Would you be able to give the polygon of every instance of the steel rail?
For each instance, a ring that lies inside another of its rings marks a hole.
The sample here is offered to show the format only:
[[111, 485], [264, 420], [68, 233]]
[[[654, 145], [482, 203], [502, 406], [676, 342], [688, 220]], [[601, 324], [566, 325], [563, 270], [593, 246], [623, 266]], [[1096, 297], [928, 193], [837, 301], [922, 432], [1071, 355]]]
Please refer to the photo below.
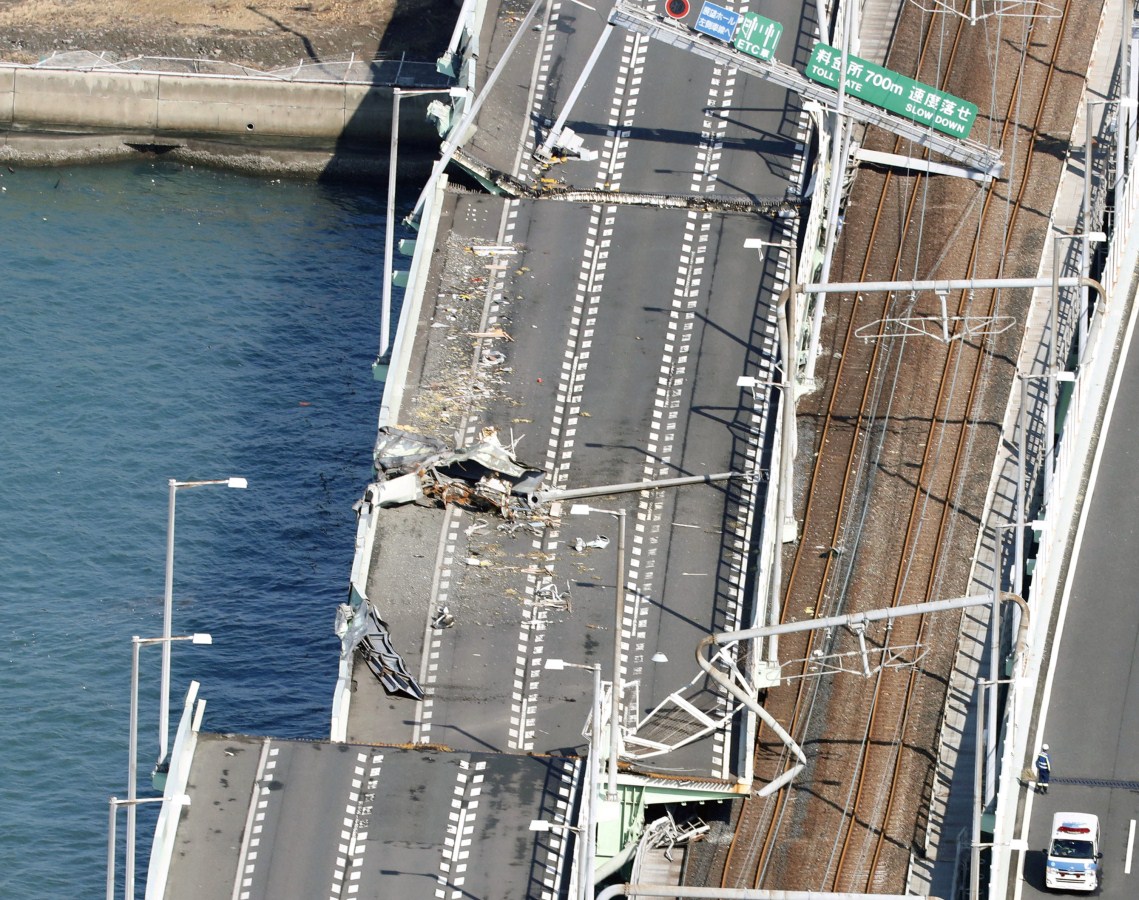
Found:
[[[934, 563], [930, 568], [930, 583], [925, 586], [928, 593], [935, 572], [940, 564], [939, 559], [941, 542], [941, 537], [947, 529], [952, 507], [948, 500], [960, 480], [960, 468], [955, 463], [945, 494], [946, 501], [942, 507], [942, 515], [937, 529], [938, 539], [935, 544]], [[894, 794], [892, 789], [886, 804], [886, 811], [882, 818], [883, 827], [878, 829], [878, 837], [871, 863], [868, 869], [867, 882], [871, 880], [872, 874], [877, 867], [878, 860], [889, 830], [885, 826], [888, 822], [894, 803]], [[1007, 230], [1005, 242], [1006, 250], [1012, 238], [1016, 210], [1018, 210], [1030, 175], [1032, 153], [1027, 153], [1012, 220]], [[725, 872], [724, 885], [729, 887], [732, 882], [729, 876], [731, 868], [731, 858], [737, 855], [740, 846], [746, 846], [753, 843], [754, 836], [747, 836], [750, 830], [746, 827], [741, 827], [737, 832], [729, 853], [729, 863]], [[975, 358], [972, 383], [964, 405], [967, 410], [972, 407], [983, 368], [980, 363], [983, 357], [979, 351]], [[949, 407], [945, 390], [946, 375], [952, 370], [951, 359], [955, 354], [949, 353], [943, 368], [943, 376], [936, 408]], [[909, 707], [908, 699], [913, 693], [918, 675], [917, 671], [913, 670], [905, 694], [907, 702], [903, 705], [903, 717], [894, 728], [903, 734], [907, 724], [904, 712]], [[973, 290], [998, 285], [982, 284], [980, 279], [952, 281], [950, 290]], [[881, 221], [884, 204], [892, 175], [888, 172], [872, 230], [876, 236]], [[962, 427], [957, 430], [957, 445], [955, 455], [958, 460], [963, 456], [967, 445], [968, 430]], [[768, 830], [761, 854], [761, 858], [766, 859], [769, 855], [773, 836], [778, 830], [778, 824]], [[914, 501], [911, 508], [910, 524], [907, 528], [907, 534], [912, 531], [919, 506], [918, 500], [924, 492], [919, 490], [914, 493]], [[896, 786], [901, 768], [902, 758], [901, 754], [894, 754], [893, 776], [889, 781]], [[848, 340], [844, 349], [836, 378], [836, 385], [841, 379], [844, 366], [847, 361], [849, 345], [849, 329]], [[1050, 86], [1057, 58], [1054, 53], [1045, 82], [1044, 93], [1045, 98]], [[1011, 105], [1006, 114], [1001, 142], [1002, 146], [1012, 124]], [[927, 452], [922, 464], [923, 473], [918, 479], [919, 484], [926, 483], [925, 469], [929, 459], [929, 449], [933, 442], [927, 441]], [[1032, 129], [1033, 137], [1039, 133], [1041, 118], [1039, 110], [1043, 108], [1044, 102], [1042, 98], [1038, 106], [1037, 116]], [[769, 809], [768, 821], [775, 822], [778, 816], [782, 801], [781, 796], [776, 802], [775, 809]], [[917, 195], [919, 179], [912, 194], [905, 218], [907, 226], [913, 209], [913, 202]], [[789, 579], [794, 582], [798, 570], [803, 544], [801, 544]], [[991, 186], [986, 193], [985, 206], [982, 217], [986, 215], [994, 194]], [[831, 422], [829, 414], [822, 430], [823, 436], [819, 445], [827, 440]], [[796, 701], [795, 721], [798, 721], [803, 698], [803, 688]], [[860, 765], [860, 781], [864, 782], [865, 776], [869, 769], [869, 765]], [[853, 829], [851, 828], [844, 843], [843, 860], [845, 858]], [[756, 882], [758, 886], [764, 867], [762, 863], [756, 867]], [[969, 265], [970, 271], [976, 261], [977, 247], [973, 247]], [[815, 470], [812, 475], [813, 483], [819, 474], [821, 461], [817, 459]], [[824, 584], [829, 580], [830, 564], [828, 559], [823, 580]], [[878, 286], [873, 286], [862, 283], [859, 288], [868, 292]], [[997, 295], [994, 291], [990, 304], [990, 312], [995, 304]], [[864, 278], [870, 250], [864, 263], [862, 274]], [[901, 586], [899, 585], [894, 601], [901, 596]], [[808, 515], [809, 517], [813, 498], [808, 500]], [[897, 289], [898, 285], [890, 284], [882, 287]], [[841, 521], [841, 506], [835, 522]], [[741, 819], [747, 819], [749, 810], [745, 810]], [[1058, 39], [1053, 45], [1054, 49], [1061, 45]], [[1064, 279], [1073, 283], [1078, 283], [1079, 279]], [[851, 444], [851, 460], [856, 446]], [[815, 604], [816, 613], [821, 607], [820, 603]], [[754, 807], [759, 805], [749, 801], [747, 805]], [[902, 558], [904, 564], [909, 554], [904, 554]], [[836, 886], [840, 875], [836, 872], [835, 881]], [[827, 413], [833, 410], [834, 397], [832, 394], [832, 406]], [[872, 720], [868, 726], [868, 735], [873, 724]], [[852, 815], [849, 819], [852, 823], [857, 816]], [[1000, 286], [1008, 287], [1007, 282], [1002, 282]], [[906, 544], [910, 545], [910, 538], [907, 536]], [[924, 633], [924, 623], [919, 633]], [[1023, 286], [1038, 286], [1034, 283]], [[847, 469], [848, 474], [851, 469], [849, 463]], [[832, 290], [842, 290], [841, 286]], [[844, 484], [843, 495], [847, 491]], [[945, 416], [940, 417], [944, 419], [948, 414], [948, 408]], [[864, 399], [868, 395], [864, 390]], [[788, 595], [792, 586], [788, 586]], [[979, 226], [978, 235], [982, 231]], [[966, 302], [963, 295], [962, 303]], [[823, 596], [820, 590], [819, 598]], [[938, 283], [939, 289], [942, 283]]]

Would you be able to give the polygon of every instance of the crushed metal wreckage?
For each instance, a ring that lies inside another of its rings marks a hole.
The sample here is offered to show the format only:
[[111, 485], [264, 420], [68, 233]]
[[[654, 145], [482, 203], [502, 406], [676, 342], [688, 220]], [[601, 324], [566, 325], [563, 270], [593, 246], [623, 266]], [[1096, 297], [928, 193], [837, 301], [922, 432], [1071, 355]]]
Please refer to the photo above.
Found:
[[[495, 428], [484, 429], [474, 446], [450, 450], [442, 440], [389, 426], [380, 429], [374, 452], [374, 465], [384, 478], [370, 490], [372, 501], [378, 508], [413, 503], [432, 506], [454, 503], [478, 510], [495, 511], [508, 521], [504, 524], [511, 535], [518, 528], [532, 527], [539, 532], [547, 526], [537, 495], [546, 474], [541, 469], [518, 462], [511, 451], [499, 441]], [[355, 601], [338, 608], [337, 633], [341, 638], [343, 659], [348, 660], [358, 651], [389, 694], [400, 694], [421, 701], [425, 694], [392, 644], [389, 629], [370, 602], [354, 591]], [[431, 619], [431, 628], [440, 630], [455, 627], [456, 621], [446, 604], [435, 611]], [[489, 531], [489, 521], [479, 518], [468, 529], [468, 535]], [[467, 563], [488, 567], [492, 561], [473, 557]], [[554, 589], [554, 599], [561, 601], [564, 597]]]
[[[346, 658], [359, 649], [373, 673], [390, 694], [403, 694], [417, 701], [424, 699], [425, 695], [421, 687], [408, 670], [402, 658], [392, 645], [387, 625], [368, 602], [364, 601], [355, 611], [350, 604], [341, 604], [338, 609], [336, 632], [341, 638], [341, 655]], [[367, 613], [361, 616], [361, 611], [366, 608]]]
[[378, 505], [384, 507], [412, 502], [431, 505], [452, 503], [476, 509], [494, 510], [510, 521], [520, 512], [531, 513], [537, 504], [537, 494], [545, 477], [544, 470], [516, 460], [512, 449], [502, 444], [495, 428], [484, 428], [478, 442], [469, 447], [449, 450], [441, 440], [390, 426], [380, 428], [374, 454], [375, 469], [386, 477], [379, 486]]

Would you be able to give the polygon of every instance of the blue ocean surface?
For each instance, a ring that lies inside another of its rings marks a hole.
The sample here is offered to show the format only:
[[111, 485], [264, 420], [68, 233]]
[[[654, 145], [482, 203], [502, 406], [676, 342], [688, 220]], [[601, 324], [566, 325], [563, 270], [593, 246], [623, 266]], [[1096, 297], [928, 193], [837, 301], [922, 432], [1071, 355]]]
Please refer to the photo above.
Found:
[[[378, 342], [385, 206], [381, 190], [252, 177], [141, 159], [111, 166], [34, 169], [0, 167], [0, 464], [2, 672], [0, 679], [0, 896], [7, 898], [84, 898], [104, 895], [109, 796], [126, 797], [131, 636], [161, 636], [169, 479], [248, 478], [247, 491], [213, 485], [177, 492], [173, 633], [209, 632], [214, 645], [173, 644], [172, 723], [176, 723], [190, 679], [201, 682], [206, 731], [326, 738], [337, 662], [335, 606], [346, 599], [356, 524], [352, 506], [369, 480], [381, 386], [371, 375]], [[160, 647], [141, 649], [139, 794], [153, 794], [148, 779], [157, 756]], [[155, 807], [140, 808], [139, 883], [143, 882]], [[120, 892], [125, 818], [120, 812], [118, 861]]]

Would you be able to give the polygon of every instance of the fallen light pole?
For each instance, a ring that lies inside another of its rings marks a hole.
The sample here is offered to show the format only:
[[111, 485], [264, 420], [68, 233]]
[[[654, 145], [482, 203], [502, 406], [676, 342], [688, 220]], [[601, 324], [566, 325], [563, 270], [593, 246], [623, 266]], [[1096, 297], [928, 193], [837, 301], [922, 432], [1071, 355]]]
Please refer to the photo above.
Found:
[[700, 484], [710, 484], [736, 478], [745, 479], [754, 477], [747, 473], [737, 471], [707, 475], [687, 476], [649, 481], [622, 483], [564, 490], [559, 489], [540, 491], [536, 492], [536, 499], [541, 502], [579, 499], [610, 495]]

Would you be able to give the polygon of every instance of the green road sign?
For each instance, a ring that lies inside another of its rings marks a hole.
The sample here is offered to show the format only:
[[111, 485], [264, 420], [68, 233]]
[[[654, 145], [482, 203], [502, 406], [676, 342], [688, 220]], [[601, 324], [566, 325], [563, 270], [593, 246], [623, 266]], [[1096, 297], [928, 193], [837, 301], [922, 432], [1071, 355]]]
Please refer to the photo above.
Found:
[[744, 14], [737, 29], [733, 45], [739, 51], [762, 60], [767, 60], [773, 57], [783, 30], [782, 24], [750, 12]]
[[[977, 113], [976, 105], [877, 65], [848, 54], [845, 83], [846, 92], [868, 103], [961, 139], [968, 137]], [[841, 50], [822, 43], [816, 43], [805, 72], [808, 79], [837, 89], [841, 62]]]

